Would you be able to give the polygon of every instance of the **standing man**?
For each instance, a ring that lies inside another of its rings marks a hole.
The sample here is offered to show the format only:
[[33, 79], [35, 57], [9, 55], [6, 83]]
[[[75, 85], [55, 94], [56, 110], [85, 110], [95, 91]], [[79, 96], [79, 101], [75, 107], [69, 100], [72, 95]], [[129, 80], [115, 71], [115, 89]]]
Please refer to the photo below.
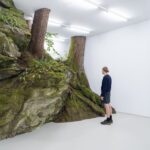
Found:
[[104, 76], [102, 81], [101, 92], [101, 97], [100, 95], [101, 100], [104, 105], [107, 117], [107, 119], [100, 123], [103, 125], [109, 125], [113, 123], [112, 116], [112, 107], [110, 103], [110, 101], [111, 88], [112, 80], [110, 74], [109, 76], [109, 71], [108, 67], [103, 67], [102, 69], [102, 73]]

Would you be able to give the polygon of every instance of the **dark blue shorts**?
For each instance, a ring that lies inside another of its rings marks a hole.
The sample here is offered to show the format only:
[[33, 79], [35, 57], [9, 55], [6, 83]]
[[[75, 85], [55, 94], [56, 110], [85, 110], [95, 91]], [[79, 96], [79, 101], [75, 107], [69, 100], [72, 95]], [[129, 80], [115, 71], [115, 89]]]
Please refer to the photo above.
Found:
[[109, 104], [110, 102], [110, 96], [111, 96], [110, 92], [107, 92], [104, 97], [104, 100], [101, 102], [104, 104]]

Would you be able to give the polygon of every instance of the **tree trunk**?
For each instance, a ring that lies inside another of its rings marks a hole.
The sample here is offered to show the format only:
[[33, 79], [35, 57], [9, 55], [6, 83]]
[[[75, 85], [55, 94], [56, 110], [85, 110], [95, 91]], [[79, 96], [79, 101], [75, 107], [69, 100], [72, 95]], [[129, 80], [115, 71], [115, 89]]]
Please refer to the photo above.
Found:
[[40, 59], [42, 58], [44, 50], [44, 44], [45, 36], [47, 29], [48, 20], [50, 11], [50, 9], [44, 8], [42, 9], [40, 9], [35, 12], [35, 14], [33, 22], [31, 34], [32, 34], [31, 40], [28, 48], [29, 50], [35, 58]]
[[85, 74], [84, 65], [84, 54], [86, 41], [86, 37], [84, 36], [75, 36], [71, 38], [71, 44], [69, 53], [68, 62], [68, 63], [75, 72], [77, 72], [78, 77], [81, 83], [82, 84], [87, 85], [85, 86], [89, 87], [89, 84], [87, 78]]
[[102, 107], [100, 99], [98, 95], [91, 91], [87, 78], [85, 74], [84, 67], [84, 53], [86, 41], [86, 37], [82, 36], [75, 36], [71, 38], [71, 42], [70, 49], [68, 57], [67, 63], [72, 73], [71, 79], [69, 83], [68, 97], [67, 98], [65, 105], [62, 110], [54, 121], [57, 122], [63, 122], [80, 120], [89, 118], [93, 118], [99, 116], [104, 116], [104, 108]]

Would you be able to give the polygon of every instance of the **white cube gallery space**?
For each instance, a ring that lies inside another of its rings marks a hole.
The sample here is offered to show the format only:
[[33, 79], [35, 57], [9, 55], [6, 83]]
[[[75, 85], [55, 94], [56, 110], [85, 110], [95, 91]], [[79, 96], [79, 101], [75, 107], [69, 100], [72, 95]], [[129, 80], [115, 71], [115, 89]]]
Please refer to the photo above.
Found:
[[0, 0], [0, 150], [79, 150], [85, 149], [90, 150], [149, 150], [150, 146], [149, 138], [150, 136], [150, 39], [150, 0], [62, 0]]

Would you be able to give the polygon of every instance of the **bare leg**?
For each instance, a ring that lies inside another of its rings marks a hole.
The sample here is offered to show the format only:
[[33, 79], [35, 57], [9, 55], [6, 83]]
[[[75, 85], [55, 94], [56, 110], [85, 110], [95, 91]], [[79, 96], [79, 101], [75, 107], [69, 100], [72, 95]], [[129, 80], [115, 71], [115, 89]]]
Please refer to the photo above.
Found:
[[112, 113], [112, 109], [111, 104], [106, 104], [104, 105], [107, 117], [107, 119], [100, 123], [104, 125], [109, 125], [113, 123], [112, 116], [111, 117]]
[[110, 104], [106, 104], [104, 105], [105, 107], [107, 118], [109, 118], [111, 114]]
[[112, 115], [112, 108], [111, 104], [109, 104], [110, 110], [110, 115]]
[[112, 109], [111, 104], [106, 104], [104, 105], [107, 117], [107, 119], [102, 122], [101, 123], [101, 124], [106, 125], [111, 125], [113, 123], [112, 116]]

